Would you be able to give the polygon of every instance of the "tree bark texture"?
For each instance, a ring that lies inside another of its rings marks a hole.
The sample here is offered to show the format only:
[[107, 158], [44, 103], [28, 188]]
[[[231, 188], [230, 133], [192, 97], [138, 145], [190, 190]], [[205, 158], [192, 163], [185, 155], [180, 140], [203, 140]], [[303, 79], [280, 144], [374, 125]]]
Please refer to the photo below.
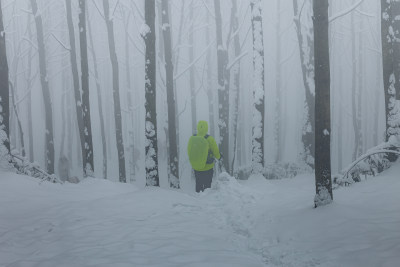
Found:
[[394, 0], [381, 0], [381, 15], [382, 13], [381, 22], [382, 54], [385, 103], [386, 125], [386, 141], [389, 141], [391, 136], [400, 136], [400, 109], [399, 105], [400, 95], [400, 21], [398, 18], [400, 15], [400, 1]]
[[328, 9], [329, 7], [328, 0], [313, 0], [314, 20], [314, 35], [315, 71], [315, 131], [316, 135], [315, 144], [315, 168], [316, 190], [316, 195], [314, 201], [316, 207], [331, 203], [333, 199], [331, 175], [330, 140], [331, 127], [330, 106], [330, 73], [329, 50], [329, 26]]
[[216, 23], [217, 54], [218, 68], [218, 101], [219, 119], [218, 123], [220, 134], [220, 150], [223, 156], [222, 163], [223, 167], [227, 172], [229, 169], [229, 81], [227, 73], [228, 55], [226, 48], [223, 46], [222, 37], [222, 19], [220, 5], [220, 0], [214, 0], [215, 15]]
[[252, 140], [252, 173], [261, 173], [264, 167], [264, 131], [265, 109], [265, 100], [264, 77], [264, 49], [263, 38], [262, 15], [262, 8], [263, 0], [251, 0], [251, 11], [252, 13], [251, 18], [253, 37], [253, 65], [254, 69], [253, 88], [253, 103], [254, 107], [253, 111]]
[[145, 120], [145, 150], [146, 186], [159, 186], [158, 158], [157, 133], [157, 122], [156, 99], [156, 54], [155, 15], [155, 0], [145, 0], [145, 27], [142, 32], [146, 47], [145, 60], [145, 109], [146, 113]]
[[94, 171], [93, 152], [92, 132], [91, 127], [90, 101], [89, 94], [89, 75], [88, 60], [86, 26], [86, 0], [79, 0], [79, 6], [80, 10], [79, 17], [79, 26], [80, 45], [81, 65], [81, 71], [82, 75], [81, 77], [82, 85], [81, 83], [82, 89], [81, 91], [82, 95], [82, 110], [83, 130], [84, 148], [83, 158], [84, 176], [92, 176]]

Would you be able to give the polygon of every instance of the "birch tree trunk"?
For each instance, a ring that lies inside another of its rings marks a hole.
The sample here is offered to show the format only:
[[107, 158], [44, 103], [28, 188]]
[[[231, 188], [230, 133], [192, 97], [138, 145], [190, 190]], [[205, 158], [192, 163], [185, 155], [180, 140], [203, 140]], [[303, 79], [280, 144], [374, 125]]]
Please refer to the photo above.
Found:
[[392, 0], [381, 0], [381, 10], [382, 18], [381, 29], [382, 47], [383, 69], [384, 90], [385, 100], [386, 128], [386, 141], [390, 140], [392, 136], [396, 137], [400, 137], [400, 107], [399, 103], [400, 97], [400, 20], [397, 19], [400, 14], [400, 1]]
[[126, 183], [126, 179], [125, 158], [123, 137], [122, 130], [122, 121], [120, 101], [119, 84], [119, 69], [116, 51], [115, 47], [114, 32], [113, 21], [110, 17], [109, 3], [108, 0], [103, 0], [104, 16], [107, 27], [109, 51], [112, 68], [113, 80], [113, 91], [114, 109], [115, 123], [116, 139], [118, 156], [119, 170], [119, 181], [125, 183]]
[[36, 0], [30, 0], [32, 11], [35, 21], [36, 27], [38, 48], [39, 60], [40, 82], [41, 80], [43, 98], [44, 102], [45, 122], [45, 133], [46, 147], [45, 151], [46, 157], [45, 161], [46, 163], [46, 169], [49, 174], [54, 174], [54, 148], [53, 127], [52, 104], [49, 86], [47, 72], [45, 46], [44, 41], [43, 26], [41, 13], [39, 12]]
[[330, 111], [330, 74], [329, 51], [329, 26], [328, 9], [329, 7], [328, 0], [313, 0], [314, 20], [314, 39], [315, 67], [315, 131], [316, 135], [315, 142], [315, 166], [316, 194], [314, 201], [315, 207], [321, 206], [331, 203], [333, 199], [332, 189], [331, 170], [330, 145], [331, 122]]
[[251, 18], [253, 37], [253, 65], [254, 69], [253, 86], [253, 96], [254, 102], [252, 133], [252, 173], [261, 173], [264, 167], [264, 137], [265, 103], [264, 76], [264, 49], [263, 38], [262, 15], [262, 8], [263, 0], [251, 0], [251, 11], [252, 13]]
[[173, 58], [172, 53], [171, 28], [169, 14], [169, 0], [162, 0], [162, 19], [163, 29], [164, 47], [166, 78], [167, 99], [168, 111], [168, 121], [169, 155], [169, 182], [171, 187], [176, 188], [180, 188], [179, 181], [179, 162], [177, 141], [176, 134], [176, 116], [175, 112], [176, 108], [176, 97], [174, 93], [174, 82], [173, 77], [174, 71], [172, 59]]
[[0, 0], [0, 157], [4, 157], [9, 154], [10, 150], [10, 145], [9, 138], [10, 130], [9, 119], [10, 115], [9, 100], [9, 72], [7, 59], [6, 48], [6, 42], [3, 21], [2, 6]]
[[218, 99], [219, 121], [218, 121], [220, 140], [220, 150], [223, 156], [222, 163], [223, 167], [227, 172], [229, 169], [229, 81], [227, 73], [228, 55], [226, 48], [223, 46], [222, 37], [222, 20], [220, 4], [220, 0], [214, 0], [215, 15], [216, 23], [217, 52], [218, 68]]
[[[315, 148], [315, 114], [314, 112], [315, 104], [314, 61], [314, 31], [312, 25], [312, 1], [305, 1], [302, 9], [299, 9], [299, 0], [293, 0], [294, 16], [294, 21], [296, 26], [296, 30], [300, 54], [301, 65], [303, 82], [305, 90], [304, 117], [304, 121], [302, 135], [302, 140], [304, 148], [304, 151], [302, 155], [303, 160], [311, 167], [314, 168]], [[308, 21], [301, 21], [301, 17], [305, 18]]]
[[88, 24], [88, 29], [89, 41], [91, 49], [90, 49], [93, 62], [94, 74], [95, 81], [97, 92], [97, 98], [99, 114], [100, 126], [101, 138], [102, 142], [103, 162], [103, 179], [107, 179], [108, 168], [107, 155], [107, 148], [105, 128], [103, 109], [102, 95], [98, 71], [98, 66], [96, 54], [95, 54], [93, 38], [90, 20], [89, 19], [89, 9], [87, 10], [88, 18], [87, 22]]
[[159, 186], [158, 158], [157, 156], [158, 152], [157, 139], [157, 123], [156, 100], [156, 54], [155, 15], [155, 0], [145, 0], [145, 24], [142, 33], [145, 43], [146, 48], [145, 61], [145, 108], [146, 112], [145, 123], [145, 150], [146, 186]]

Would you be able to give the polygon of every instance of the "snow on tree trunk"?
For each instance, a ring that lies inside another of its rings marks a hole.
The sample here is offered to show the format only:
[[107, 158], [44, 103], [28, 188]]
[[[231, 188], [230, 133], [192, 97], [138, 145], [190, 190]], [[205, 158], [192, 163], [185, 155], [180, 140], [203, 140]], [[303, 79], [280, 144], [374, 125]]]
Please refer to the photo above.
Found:
[[94, 167], [92, 134], [91, 125], [90, 100], [89, 93], [89, 75], [88, 60], [86, 26], [86, 0], [80, 0], [79, 3], [80, 12], [79, 13], [79, 21], [78, 28], [79, 26], [80, 46], [81, 69], [82, 77], [81, 75], [82, 87], [81, 93], [82, 99], [82, 111], [83, 127], [84, 153], [82, 154], [83, 158], [84, 176], [93, 176]]
[[103, 0], [104, 14], [104, 18], [106, 23], [107, 29], [109, 49], [110, 58], [112, 67], [113, 83], [113, 90], [114, 110], [115, 124], [116, 140], [118, 157], [119, 173], [119, 181], [125, 183], [126, 183], [126, 179], [125, 158], [123, 137], [122, 130], [122, 120], [120, 100], [119, 77], [119, 69], [116, 51], [115, 44], [114, 35], [113, 18], [110, 17], [109, 3], [108, 0]]
[[103, 179], [107, 179], [108, 168], [107, 155], [107, 148], [105, 128], [103, 109], [102, 95], [98, 71], [98, 67], [96, 54], [95, 54], [93, 38], [92, 34], [91, 25], [89, 18], [89, 9], [87, 10], [88, 18], [87, 22], [88, 24], [88, 29], [89, 41], [91, 49], [91, 54], [93, 62], [94, 74], [95, 81], [97, 92], [97, 98], [99, 114], [100, 126], [101, 137], [102, 141], [103, 163]]
[[[233, 96], [233, 101], [234, 103], [232, 112], [233, 116], [232, 121], [232, 127], [233, 135], [232, 133], [233, 143], [233, 157], [230, 170], [232, 174], [234, 170], [234, 165], [236, 157], [237, 145], [237, 136], [238, 118], [239, 100], [240, 78], [240, 60], [232, 67], [233, 79], [233, 86], [232, 90]], [[241, 53], [241, 48], [239, 36], [239, 25], [237, 5], [237, 0], [232, 0], [231, 17], [231, 31], [234, 35], [233, 39], [234, 45], [234, 51], [235, 59], [239, 57]]]
[[78, 67], [77, 58], [75, 35], [72, 16], [72, 7], [71, 0], [66, 0], [66, 13], [69, 36], [69, 40], [70, 48], [69, 50], [70, 54], [71, 67], [73, 83], [75, 100], [75, 104], [77, 120], [78, 127], [80, 140], [83, 163], [82, 169], [83, 169], [84, 176], [87, 176], [86, 171], [86, 166], [93, 166], [93, 159], [91, 163], [87, 162], [87, 159], [85, 146], [84, 127], [85, 129], [83, 118], [83, 109], [82, 96], [79, 81]]
[[253, 87], [253, 94], [254, 104], [252, 126], [252, 173], [260, 173], [264, 166], [264, 132], [265, 102], [264, 79], [264, 49], [263, 38], [262, 15], [262, 8], [263, 0], [251, 0], [251, 11], [252, 13], [251, 18], [253, 37], [253, 64], [254, 68]]
[[220, 150], [223, 156], [223, 167], [227, 172], [229, 169], [229, 77], [227, 68], [228, 60], [228, 54], [226, 49], [223, 45], [222, 38], [222, 19], [220, 5], [220, 0], [214, 0], [215, 15], [216, 23], [217, 52], [218, 68], [218, 102], [219, 118], [218, 122], [220, 139]]
[[46, 57], [44, 39], [43, 26], [41, 13], [39, 12], [36, 0], [30, 0], [31, 5], [32, 9], [32, 13], [34, 17], [36, 26], [39, 60], [39, 65], [40, 79], [42, 87], [42, 91], [44, 103], [45, 121], [45, 139], [46, 145], [45, 151], [46, 159], [45, 158], [47, 174], [54, 174], [54, 147], [53, 128], [52, 103], [49, 86], [46, 65]]
[[145, 119], [145, 155], [146, 183], [147, 186], [159, 186], [158, 158], [157, 156], [158, 152], [157, 141], [157, 124], [156, 101], [156, 54], [155, 17], [155, 0], [145, 0], [145, 23], [142, 27], [141, 33], [144, 39], [146, 48], [145, 59], [145, 110], [146, 114]]
[[0, 2], [0, 161], [4, 160], [6, 162], [9, 160], [5, 159], [9, 154], [10, 150], [9, 135], [9, 115], [10, 117], [9, 108], [9, 72], [7, 59], [6, 48], [6, 41], [4, 28], [3, 23], [3, 18], [1, 0]]
[[169, 14], [169, 0], [162, 0], [162, 25], [164, 42], [165, 58], [166, 80], [167, 95], [168, 115], [169, 160], [169, 178], [170, 186], [174, 188], [179, 188], [179, 168], [178, 151], [176, 134], [176, 116], [175, 112], [176, 108], [176, 96], [174, 93], [174, 84], [173, 75], [174, 71], [172, 59], [172, 51], [171, 30]]
[[[351, 16], [351, 32], [352, 54], [352, 116], [354, 139], [354, 143], [353, 158], [352, 156], [353, 161], [362, 154], [362, 143], [361, 120], [360, 115], [358, 109], [362, 107], [360, 101], [357, 101], [357, 95], [360, 95], [361, 93], [362, 81], [360, 77], [361, 75], [361, 56], [362, 56], [360, 51], [361, 47], [359, 47], [358, 56], [358, 60], [356, 56], [357, 51], [356, 46], [356, 35], [355, 28], [356, 24], [355, 19], [355, 15], [354, 12]], [[361, 40], [359, 40], [359, 46], [361, 46]], [[355, 1], [353, 0], [353, 5]], [[357, 82], [357, 77], [359, 78]]]
[[330, 80], [329, 45], [329, 28], [328, 9], [329, 7], [328, 0], [313, 0], [314, 20], [314, 36], [315, 72], [315, 160], [316, 195], [314, 199], [315, 207], [321, 206], [331, 203], [333, 199], [332, 190], [331, 168], [330, 149], [331, 118], [330, 115]]
[[[207, 52], [206, 58], [207, 64], [207, 89], [208, 87], [207, 94], [208, 100], [209, 122], [209, 132], [211, 136], [215, 136], [215, 122], [214, 101], [214, 97], [212, 69], [211, 52], [210, 48]], [[209, 12], [207, 12], [207, 23], [208, 25], [206, 29], [206, 44], [210, 44], [210, 30], [211, 24]]]
[[[305, 90], [304, 117], [302, 136], [302, 140], [304, 148], [302, 155], [303, 160], [311, 167], [314, 168], [315, 146], [314, 139], [315, 141], [315, 116], [314, 112], [315, 104], [314, 61], [314, 33], [312, 25], [312, 1], [305, 1], [303, 6], [299, 11], [299, 4], [299, 0], [293, 0], [294, 14], [294, 21], [296, 26], [296, 30], [300, 54], [301, 65], [303, 82]], [[300, 3], [304, 3], [301, 0]], [[304, 21], [301, 20], [303, 17]]]
[[386, 131], [386, 141], [395, 141], [399, 142], [400, 130], [400, 52], [400, 21], [398, 18], [400, 15], [400, 1], [394, 0], [381, 0], [382, 21], [381, 26], [382, 49], [383, 67], [384, 91], [385, 97]]

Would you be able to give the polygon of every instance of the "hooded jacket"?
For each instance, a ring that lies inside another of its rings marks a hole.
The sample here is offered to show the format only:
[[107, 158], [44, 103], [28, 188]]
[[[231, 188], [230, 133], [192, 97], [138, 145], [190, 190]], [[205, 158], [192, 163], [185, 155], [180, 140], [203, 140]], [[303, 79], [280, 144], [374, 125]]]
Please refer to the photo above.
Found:
[[[209, 145], [209, 149], [210, 149], [212, 153], [214, 158], [219, 159], [221, 158], [220, 153], [218, 147], [215, 140], [212, 136], [209, 136], [206, 140], [208, 141]], [[200, 136], [206, 136], [208, 131], [208, 123], [205, 121], [199, 121], [197, 127], [197, 135]], [[215, 163], [214, 162], [210, 164], [206, 164], [204, 168], [203, 169], [195, 170], [198, 171], [207, 171], [213, 168]], [[188, 145], [188, 154], [190, 154], [190, 148]]]

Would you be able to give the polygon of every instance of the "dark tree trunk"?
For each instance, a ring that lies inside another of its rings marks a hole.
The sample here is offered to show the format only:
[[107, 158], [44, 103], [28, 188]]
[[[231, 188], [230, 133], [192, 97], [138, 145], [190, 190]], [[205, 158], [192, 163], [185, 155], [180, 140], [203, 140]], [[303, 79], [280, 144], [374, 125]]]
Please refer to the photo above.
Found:
[[169, 159], [169, 178], [170, 186], [174, 188], [179, 188], [179, 162], [177, 142], [176, 133], [176, 116], [175, 111], [176, 101], [176, 97], [174, 94], [174, 89], [173, 72], [174, 74], [172, 59], [172, 50], [171, 31], [169, 13], [169, 0], [162, 0], [162, 16], [163, 32], [165, 56], [166, 82], [167, 94], [168, 116]]
[[[232, 128], [233, 134], [232, 132], [233, 144], [233, 157], [230, 170], [232, 174], [234, 170], [234, 165], [236, 157], [237, 145], [238, 116], [239, 102], [240, 78], [240, 61], [239, 59], [232, 68], [233, 78], [232, 90], [233, 96], [233, 102], [234, 102], [232, 114], [233, 114], [232, 123]], [[234, 34], [233, 39], [234, 50], [235, 60], [240, 56], [241, 51], [239, 35], [239, 25], [237, 5], [237, 0], [232, 0], [231, 17], [231, 32]]]
[[224, 168], [227, 172], [229, 169], [229, 77], [227, 68], [228, 60], [228, 54], [226, 49], [223, 45], [222, 38], [222, 19], [220, 5], [220, 0], [214, 0], [215, 15], [216, 23], [217, 52], [218, 68], [218, 95], [219, 125], [220, 145], [221, 143], [220, 150], [223, 155], [222, 163]]
[[[314, 112], [315, 104], [315, 94], [314, 73], [314, 34], [312, 24], [312, 3], [307, 1], [302, 11], [303, 15], [299, 9], [298, 0], [293, 0], [294, 14], [294, 21], [296, 26], [296, 30], [300, 54], [301, 65], [303, 82], [305, 90], [305, 104], [304, 102], [305, 115], [302, 134], [302, 139], [304, 150], [302, 157], [305, 162], [311, 167], [314, 168], [315, 147], [315, 116]], [[308, 24], [301, 22], [301, 16], [308, 19]]]
[[394, 1], [381, 0], [381, 9], [382, 19], [381, 28], [382, 48], [383, 70], [384, 89], [385, 101], [386, 127], [386, 141], [389, 141], [391, 136], [400, 136], [400, 126], [398, 122], [399, 121], [400, 111], [397, 102], [400, 98], [400, 42], [398, 41], [400, 37], [400, 20], [396, 19], [400, 16], [400, 2]]
[[330, 112], [330, 76], [329, 53], [329, 26], [328, 9], [329, 7], [328, 0], [313, 0], [314, 20], [314, 29], [315, 77], [315, 97], [316, 101], [315, 108], [315, 126], [316, 138], [315, 143], [316, 147], [315, 152], [315, 168], [316, 190], [316, 195], [314, 201], [316, 207], [331, 203], [333, 198], [332, 190], [331, 169], [330, 146], [331, 121]]
[[89, 9], [87, 10], [88, 18], [87, 22], [88, 24], [88, 29], [89, 41], [91, 49], [90, 49], [93, 62], [94, 74], [95, 81], [97, 92], [97, 97], [99, 113], [100, 126], [102, 143], [103, 161], [103, 179], [107, 179], [108, 168], [107, 155], [107, 148], [105, 128], [103, 109], [102, 95], [98, 71], [97, 57], [96, 57], [92, 33], [91, 26], [89, 18]]
[[83, 133], [82, 133], [84, 141], [84, 147], [81, 148], [84, 150], [83, 159], [84, 175], [89, 176], [93, 175], [94, 168], [93, 155], [93, 146], [92, 137], [91, 122], [90, 109], [89, 86], [89, 73], [88, 62], [86, 26], [86, 0], [79, 0], [79, 6], [80, 10], [79, 15], [79, 28], [80, 44], [81, 66], [81, 70], [82, 74], [81, 78], [82, 84], [82, 109], [83, 129]]
[[9, 120], [10, 116], [9, 101], [9, 72], [7, 59], [6, 48], [6, 42], [3, 21], [2, 6], [0, 0], [0, 145], [5, 146], [5, 152], [0, 146], [0, 156], [3, 156], [3, 153], [7, 155], [10, 151], [10, 144], [9, 139], [10, 129]]
[[49, 86], [47, 73], [45, 48], [44, 39], [43, 26], [41, 12], [39, 14], [36, 0], [30, 0], [32, 8], [32, 12], [35, 20], [37, 34], [37, 38], [39, 59], [39, 63], [40, 79], [42, 87], [42, 91], [44, 103], [45, 119], [45, 124], [46, 156], [46, 169], [49, 174], [54, 174], [54, 146], [53, 129], [52, 104]]
[[108, 0], [103, 0], [104, 14], [105, 20], [107, 27], [108, 38], [110, 58], [112, 66], [113, 82], [113, 91], [114, 109], [115, 123], [116, 139], [118, 155], [119, 169], [119, 181], [125, 183], [126, 183], [126, 179], [125, 158], [123, 137], [122, 130], [122, 121], [120, 101], [119, 84], [119, 69], [116, 51], [115, 46], [114, 34], [113, 21], [110, 17], [109, 3]]
[[145, 123], [145, 135], [146, 141], [145, 150], [146, 156], [145, 160], [146, 176], [146, 186], [159, 186], [158, 158], [157, 156], [158, 152], [157, 139], [157, 123], [156, 100], [156, 54], [155, 17], [155, 0], [145, 0], [145, 21], [147, 29], [144, 30], [142, 34], [145, 41], [146, 50], [145, 61], [145, 108], [146, 112]]
[[253, 37], [253, 65], [254, 69], [253, 88], [253, 96], [254, 102], [252, 133], [252, 173], [260, 173], [264, 167], [264, 131], [265, 109], [264, 73], [264, 50], [263, 37], [262, 14], [262, 0], [251, 0], [251, 6], [252, 14], [251, 18]]

